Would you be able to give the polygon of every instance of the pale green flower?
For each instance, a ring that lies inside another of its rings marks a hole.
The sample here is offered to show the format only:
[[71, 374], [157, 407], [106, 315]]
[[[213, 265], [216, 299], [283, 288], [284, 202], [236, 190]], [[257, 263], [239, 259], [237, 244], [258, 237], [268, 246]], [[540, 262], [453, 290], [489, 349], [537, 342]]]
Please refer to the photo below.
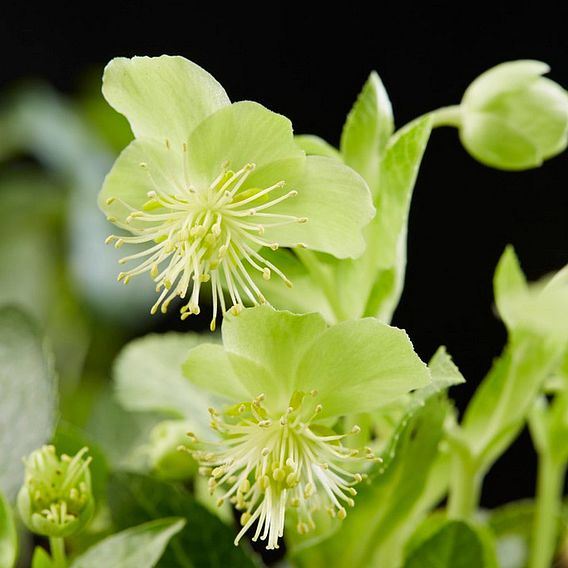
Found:
[[204, 449], [192, 453], [201, 465], [201, 473], [209, 476], [211, 493], [222, 487], [225, 491], [218, 504], [228, 499], [241, 511], [242, 529], [236, 537], [235, 544], [256, 523], [253, 540], [266, 540], [268, 549], [278, 547], [278, 539], [283, 536], [287, 511], [294, 509], [297, 530], [303, 533], [314, 528], [314, 510], [322, 508], [341, 520], [346, 516], [346, 508], [354, 506], [355, 485], [363, 480], [367, 462], [376, 459], [369, 448], [356, 450], [343, 445], [343, 440], [360, 432], [357, 426], [345, 433], [333, 428], [339, 417], [347, 414], [372, 411], [415, 388], [425, 385], [430, 380], [427, 368], [416, 355], [406, 334], [372, 318], [341, 323], [329, 329], [319, 314], [294, 315], [288, 312], [277, 312], [267, 306], [246, 310], [238, 317], [227, 317], [223, 324], [223, 346], [206, 344], [193, 348], [184, 367], [184, 374], [196, 385], [226, 399], [229, 404], [224, 410], [211, 410], [212, 426], [221, 438], [217, 443], [203, 443]]
[[83, 447], [73, 458], [67, 455], [57, 456], [54, 446], [44, 446], [29, 455], [25, 460], [25, 481], [17, 497], [18, 510], [23, 521], [32, 532], [51, 537], [66, 537], [76, 533], [86, 524], [93, 514], [94, 508], [89, 466], [91, 458], [86, 456], [88, 449]]
[[568, 94], [559, 84], [541, 76], [549, 71], [549, 66], [541, 61], [519, 60], [500, 64], [485, 72], [472, 83], [465, 93], [461, 105], [461, 116], [460, 137], [465, 147], [476, 159], [490, 166], [508, 170], [521, 170], [539, 166], [543, 161], [564, 151], [568, 143]]
[[258, 273], [268, 280], [274, 274], [286, 284], [292, 285], [286, 274], [269, 260], [263, 251], [280, 247], [305, 247], [332, 254], [339, 258], [356, 257], [362, 253], [365, 245], [361, 230], [373, 218], [374, 210], [367, 185], [353, 170], [331, 158], [307, 156], [295, 143], [290, 121], [256, 103], [245, 101], [231, 104], [223, 88], [207, 72], [184, 58], [163, 56], [158, 58], [115, 59], [105, 68], [103, 93], [111, 105], [128, 118], [136, 138], [121, 154], [105, 181], [99, 203], [111, 222], [133, 235], [129, 236], [113, 235], [107, 240], [119, 247], [126, 243], [145, 247], [120, 261], [139, 261], [139, 265], [118, 275], [125, 284], [134, 276], [148, 272], [156, 283], [159, 296], [151, 311], [165, 310], [177, 296], [187, 301], [181, 308], [182, 318], [199, 313], [202, 285], [209, 282], [213, 306], [213, 329], [219, 304], [223, 313], [229, 306], [237, 313], [245, 302], [255, 305], [265, 303], [266, 299], [252, 275]]

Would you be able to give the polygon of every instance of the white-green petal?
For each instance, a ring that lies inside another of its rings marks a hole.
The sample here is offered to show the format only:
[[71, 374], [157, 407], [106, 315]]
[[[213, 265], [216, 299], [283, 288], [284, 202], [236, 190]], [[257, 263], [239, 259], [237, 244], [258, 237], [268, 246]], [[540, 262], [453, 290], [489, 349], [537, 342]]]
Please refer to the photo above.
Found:
[[239, 402], [247, 400], [250, 396], [246, 388], [242, 385], [231, 364], [228, 353], [220, 345], [210, 344], [203, 344], [192, 349], [182, 367], [185, 376], [190, 382], [208, 392], [233, 402]]
[[221, 85], [204, 69], [182, 57], [162, 55], [158, 57], [115, 58], [105, 68], [103, 79], [103, 93], [108, 102], [129, 120], [133, 132], [136, 137], [151, 137], [163, 142], [167, 139], [174, 148], [179, 150], [197, 124], [219, 108], [230, 104], [229, 98]]
[[322, 417], [338, 416], [352, 413], [369, 412], [412, 390], [430, 384], [430, 375], [427, 367], [416, 354], [405, 331], [384, 324], [372, 317], [360, 320], [344, 322], [331, 327], [316, 340], [306, 352], [297, 370], [295, 389], [301, 391], [318, 390], [317, 401], [323, 405]]
[[363, 178], [352, 169], [335, 159], [318, 156], [308, 156], [303, 176], [291, 188], [298, 190], [298, 195], [279, 204], [277, 213], [307, 218], [307, 223], [290, 224], [272, 229], [266, 224], [266, 239], [276, 241], [282, 246], [293, 246], [298, 243], [304, 243], [307, 248], [332, 254], [338, 258], [355, 258], [361, 255], [365, 249], [363, 230], [374, 217], [375, 211], [369, 189]]
[[202, 389], [225, 400], [229, 404], [233, 403], [249, 402], [261, 394], [265, 395], [267, 408], [283, 411], [288, 403], [290, 396], [280, 405], [276, 404], [280, 394], [280, 386], [268, 370], [256, 361], [248, 358], [225, 350], [220, 346], [212, 344], [204, 344], [191, 350], [183, 366], [183, 373], [193, 384]]
[[107, 216], [113, 217], [123, 223], [131, 211], [124, 203], [136, 210], [141, 210], [143, 206], [148, 200], [148, 192], [160, 190], [168, 194], [176, 195], [185, 184], [182, 156], [168, 148], [165, 144], [151, 139], [140, 139], [133, 141], [123, 150], [105, 179], [99, 197], [99, 206]]
[[294, 391], [294, 386], [297, 369], [303, 354], [326, 329], [327, 325], [321, 316], [315, 313], [298, 315], [285, 311], [277, 311], [267, 306], [262, 306], [245, 310], [237, 316], [226, 315], [222, 330], [224, 346], [227, 351], [254, 361], [269, 372], [266, 385], [256, 384], [256, 389], [262, 389], [254, 394], [266, 393], [266, 406], [275, 405], [281, 409], [286, 407]]
[[260, 168], [274, 161], [303, 157], [304, 153], [294, 142], [292, 124], [286, 117], [270, 111], [258, 103], [242, 101], [220, 109], [202, 122], [192, 133], [188, 141], [188, 169], [192, 184], [197, 187], [201, 185], [207, 186], [222, 172], [223, 164], [228, 162], [229, 168], [235, 171], [250, 163], [255, 164], [256, 168]]

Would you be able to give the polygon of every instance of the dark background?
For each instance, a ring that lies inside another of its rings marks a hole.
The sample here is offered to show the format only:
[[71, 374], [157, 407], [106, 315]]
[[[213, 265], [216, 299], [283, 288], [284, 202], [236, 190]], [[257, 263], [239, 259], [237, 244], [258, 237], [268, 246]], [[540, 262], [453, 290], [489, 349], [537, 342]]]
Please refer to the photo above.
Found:
[[[467, 85], [484, 70], [503, 61], [522, 58], [540, 59], [552, 65], [551, 78], [568, 87], [568, 45], [566, 12], [559, 5], [527, 2], [496, 3], [489, 9], [473, 3], [399, 3], [400, 9], [386, 9], [380, 1], [375, 3], [376, 16], [350, 2], [312, 14], [306, 10], [310, 4], [268, 3], [261, 9], [241, 5], [229, 9], [212, 3], [210, 10], [196, 10], [192, 3], [121, 3], [108, 11], [93, 3], [40, 10], [29, 3], [19, 9], [5, 4], [0, 22], [0, 83], [2, 88], [24, 78], [37, 77], [72, 95], [82, 72], [89, 67], [103, 65], [114, 56], [181, 54], [209, 70], [223, 85], [233, 100], [253, 99], [291, 118], [297, 133], [315, 133], [337, 145], [344, 119], [370, 70], [377, 69], [392, 99], [398, 127], [429, 110], [458, 102]], [[505, 244], [513, 243], [530, 280], [562, 267], [567, 261], [568, 154], [564, 154], [536, 170], [518, 173], [499, 172], [476, 163], [461, 147], [454, 129], [435, 130], [418, 180], [410, 219], [407, 285], [394, 324], [407, 329], [419, 354], [427, 360], [440, 344], [445, 344], [469, 382], [452, 393], [462, 408], [504, 344], [505, 333], [492, 308], [492, 273]], [[483, 503], [490, 506], [534, 493], [534, 454], [524, 434], [486, 479]]]

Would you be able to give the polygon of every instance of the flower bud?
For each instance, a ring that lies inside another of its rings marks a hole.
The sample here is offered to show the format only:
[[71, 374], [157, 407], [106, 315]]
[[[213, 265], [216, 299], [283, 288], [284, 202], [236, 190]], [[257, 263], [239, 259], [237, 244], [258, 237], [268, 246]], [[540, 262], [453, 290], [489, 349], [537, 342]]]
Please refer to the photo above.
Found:
[[152, 430], [150, 434], [150, 442], [147, 448], [151, 468], [155, 475], [165, 480], [183, 480], [193, 477], [197, 471], [197, 463], [188, 452], [180, 451], [179, 447], [192, 444], [187, 432], [192, 428], [188, 422], [180, 420], [169, 420], [158, 423]]
[[522, 170], [537, 167], [545, 160], [562, 152], [568, 144], [568, 93], [556, 83], [541, 76], [550, 70], [546, 63], [530, 60], [520, 60], [500, 64], [479, 76], [465, 92], [460, 109], [460, 135], [463, 145], [471, 155], [484, 164], [503, 170]]
[[89, 449], [83, 448], [72, 458], [67, 455], [57, 456], [54, 446], [49, 445], [32, 452], [25, 460], [25, 481], [18, 495], [17, 502], [20, 516], [31, 532], [50, 537], [66, 537], [76, 533], [88, 522], [94, 510], [94, 501], [92, 493], [89, 466], [91, 458], [85, 456]]

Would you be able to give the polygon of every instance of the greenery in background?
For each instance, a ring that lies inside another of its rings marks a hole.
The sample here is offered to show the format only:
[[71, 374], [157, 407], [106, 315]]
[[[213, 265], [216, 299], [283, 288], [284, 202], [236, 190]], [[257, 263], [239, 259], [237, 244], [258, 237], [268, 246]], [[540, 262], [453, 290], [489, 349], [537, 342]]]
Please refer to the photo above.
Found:
[[[389, 326], [404, 286], [408, 219], [413, 189], [433, 127], [456, 126], [465, 149], [483, 164], [506, 170], [530, 169], [564, 150], [568, 142], [568, 96], [560, 86], [542, 76], [549, 68], [539, 61], [510, 61], [485, 72], [469, 86], [460, 104], [430, 112], [395, 131], [391, 104], [379, 76], [372, 72], [346, 120], [338, 149], [315, 135], [293, 136], [290, 121], [254, 103], [231, 103], [223, 88], [204, 70], [180, 57], [114, 59], [105, 72], [104, 95], [132, 126], [106, 104], [89, 78], [84, 92], [70, 102], [43, 85], [31, 85], [8, 94], [0, 111], [1, 140], [0, 203], [5, 214], [0, 236], [0, 300], [0, 568], [255, 566], [274, 563], [308, 568], [330, 566], [545, 568], [568, 557], [568, 534], [562, 500], [568, 456], [568, 268], [537, 283], [527, 283], [512, 247], [505, 249], [494, 277], [495, 305], [508, 333], [506, 345], [460, 417], [447, 393], [465, 380], [442, 346], [426, 365], [418, 359], [405, 332]], [[485, 475], [527, 424], [539, 459], [535, 499], [482, 512], [479, 502]], [[217, 319], [224, 315], [221, 334], [188, 332], [143, 335], [151, 328], [149, 309], [157, 300], [163, 306], [187, 294], [181, 317], [218, 308]], [[97, 207], [97, 193], [102, 186], [101, 207], [119, 229], [114, 244], [132, 243], [133, 260], [147, 264], [120, 275], [129, 286], [116, 285], [116, 266], [123, 253], [103, 244], [110, 228]], [[207, 201], [194, 201], [192, 183], [209, 190]]]

